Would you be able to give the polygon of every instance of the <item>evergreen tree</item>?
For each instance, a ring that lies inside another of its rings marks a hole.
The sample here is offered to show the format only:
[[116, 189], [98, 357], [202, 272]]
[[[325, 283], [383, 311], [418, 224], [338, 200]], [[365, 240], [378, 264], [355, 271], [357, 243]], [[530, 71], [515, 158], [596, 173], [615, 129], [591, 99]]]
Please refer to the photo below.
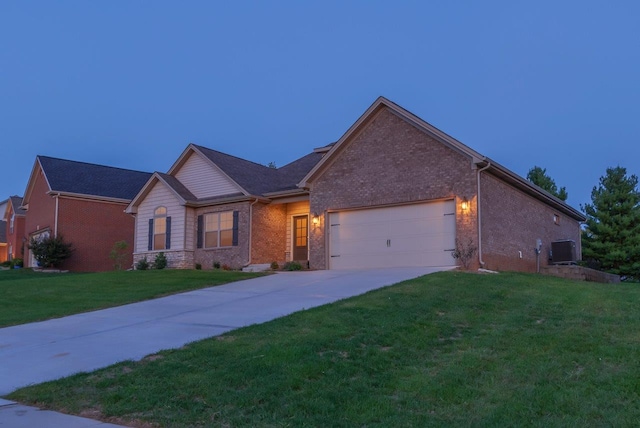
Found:
[[527, 174], [527, 180], [528, 180], [565, 202], [568, 197], [568, 194], [565, 187], [558, 189], [555, 181], [546, 174], [546, 169], [536, 166], [532, 167]]
[[582, 234], [583, 252], [583, 259], [595, 264], [601, 269], [621, 276], [623, 280], [640, 280], [640, 193], [637, 188], [638, 178], [634, 175], [628, 176], [625, 168], [619, 166], [615, 168], [607, 168], [605, 176], [601, 177], [598, 186], [593, 188], [591, 195], [592, 204], [585, 204], [582, 208], [586, 215], [586, 227]]

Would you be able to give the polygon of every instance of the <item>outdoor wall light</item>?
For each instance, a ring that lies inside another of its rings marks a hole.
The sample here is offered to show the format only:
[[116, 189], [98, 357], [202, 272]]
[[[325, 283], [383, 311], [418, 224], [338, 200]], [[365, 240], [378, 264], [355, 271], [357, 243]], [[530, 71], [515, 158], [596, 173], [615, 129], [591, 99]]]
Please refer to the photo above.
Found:
[[312, 222], [314, 226], [318, 226], [320, 222], [319, 215], [318, 213], [313, 213], [312, 220]]
[[461, 202], [461, 208], [463, 211], [467, 211], [469, 208], [469, 202], [467, 198], [465, 197], [464, 197]]

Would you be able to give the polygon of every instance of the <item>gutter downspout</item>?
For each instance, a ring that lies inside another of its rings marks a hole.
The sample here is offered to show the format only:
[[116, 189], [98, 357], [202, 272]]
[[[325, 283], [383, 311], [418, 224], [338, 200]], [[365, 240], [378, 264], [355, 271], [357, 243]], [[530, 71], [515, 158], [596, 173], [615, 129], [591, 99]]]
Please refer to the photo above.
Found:
[[253, 206], [260, 201], [256, 197], [255, 201], [250, 204], [249, 217], [249, 235], [248, 244], [249, 242], [248, 249], [248, 260], [246, 264], [242, 267], [246, 267], [249, 266], [252, 262], [252, 232], [253, 220], [252, 222], [253, 214]]
[[477, 171], [477, 210], [478, 232], [478, 260], [481, 268], [484, 268], [485, 263], [482, 257], [482, 243], [481, 220], [481, 196], [480, 173], [487, 169], [491, 166], [491, 162], [487, 159], [487, 165]]
[[55, 195], [54, 194], [55, 202], [55, 206], [54, 227], [54, 238], [57, 238], [58, 234], [58, 228], [59, 208], [59, 198], [60, 194], [59, 193]]

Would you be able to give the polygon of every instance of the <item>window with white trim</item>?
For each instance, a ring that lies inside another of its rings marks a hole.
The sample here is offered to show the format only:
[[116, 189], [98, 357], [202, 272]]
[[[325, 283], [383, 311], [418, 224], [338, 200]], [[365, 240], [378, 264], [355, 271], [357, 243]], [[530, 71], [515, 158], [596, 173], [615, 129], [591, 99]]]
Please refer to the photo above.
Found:
[[161, 250], [166, 249], [166, 234], [167, 230], [166, 226], [167, 214], [167, 208], [162, 206], [157, 208], [154, 212], [153, 231], [153, 250]]
[[224, 212], [204, 214], [204, 248], [228, 247], [233, 245], [233, 232], [234, 224], [233, 211], [228, 211]]

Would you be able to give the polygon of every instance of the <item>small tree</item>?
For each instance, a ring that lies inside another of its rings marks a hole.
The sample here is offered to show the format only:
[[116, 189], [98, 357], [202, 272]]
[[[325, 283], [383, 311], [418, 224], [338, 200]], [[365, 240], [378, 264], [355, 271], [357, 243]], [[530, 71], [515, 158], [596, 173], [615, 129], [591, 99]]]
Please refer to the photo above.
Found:
[[582, 208], [586, 215], [586, 227], [582, 233], [583, 253], [583, 259], [593, 266], [598, 266], [603, 270], [620, 275], [623, 280], [640, 280], [640, 193], [637, 188], [638, 179], [635, 175], [627, 176], [626, 169], [619, 166], [615, 168], [607, 168], [605, 176], [601, 177], [598, 186], [593, 188], [591, 195], [592, 204], [585, 204]]
[[564, 201], [568, 198], [568, 194], [565, 187], [563, 187], [558, 190], [557, 186], [554, 180], [546, 174], [546, 169], [536, 166], [532, 167], [527, 174], [527, 180], [528, 180], [555, 196]]
[[28, 248], [30, 249], [39, 266], [46, 268], [55, 267], [59, 267], [63, 261], [69, 258], [73, 252], [73, 247], [71, 243], [65, 243], [61, 235], [54, 237], [49, 237], [37, 239], [35, 238], [31, 238]]
[[126, 251], [128, 247], [128, 243], [124, 240], [120, 241], [117, 241], [112, 248], [108, 257], [114, 261], [114, 270], [122, 270], [122, 265], [124, 261], [128, 256], [128, 252]]

